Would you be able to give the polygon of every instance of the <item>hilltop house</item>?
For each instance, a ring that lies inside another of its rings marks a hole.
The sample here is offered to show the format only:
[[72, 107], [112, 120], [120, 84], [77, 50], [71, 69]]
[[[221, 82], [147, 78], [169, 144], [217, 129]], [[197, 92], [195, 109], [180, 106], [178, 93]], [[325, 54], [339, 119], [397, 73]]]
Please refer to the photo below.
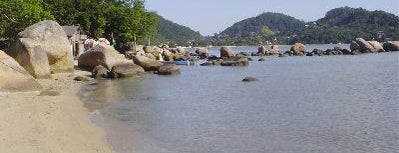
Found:
[[72, 52], [75, 57], [79, 57], [84, 51], [83, 43], [86, 38], [86, 35], [80, 35], [82, 34], [82, 30], [80, 26], [62, 26], [62, 27], [65, 32], [67, 36], [69, 41], [70, 41], [71, 49]]

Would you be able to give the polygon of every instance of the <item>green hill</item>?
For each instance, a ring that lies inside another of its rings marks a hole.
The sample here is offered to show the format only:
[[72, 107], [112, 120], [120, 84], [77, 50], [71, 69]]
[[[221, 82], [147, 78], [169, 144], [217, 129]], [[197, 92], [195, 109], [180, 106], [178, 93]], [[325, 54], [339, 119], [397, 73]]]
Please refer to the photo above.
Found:
[[326, 13], [325, 17], [314, 22], [309, 22], [305, 27], [298, 35], [298, 40], [307, 43], [337, 43], [339, 42], [348, 43], [358, 37], [364, 38], [367, 40], [377, 39], [378, 37], [377, 32], [382, 31], [384, 32], [387, 38], [398, 40], [399, 38], [399, 18], [393, 14], [388, 13], [383, 11], [368, 11], [361, 8], [357, 8], [343, 7], [330, 10]]
[[274, 13], [268, 12], [259, 15], [255, 17], [246, 19], [236, 23], [232, 26], [221, 32], [218, 37], [225, 38], [235, 39], [260, 40], [267, 40], [274, 39], [274, 37], [290, 36], [294, 34], [300, 30], [304, 25], [306, 23], [293, 17], [289, 16], [279, 13]]
[[268, 34], [266, 30], [267, 28], [273, 32], [269, 34], [285, 35], [290, 34], [299, 30], [304, 26], [304, 22], [289, 16], [279, 13], [275, 13], [267, 12], [252, 18], [249, 18], [236, 23], [232, 26], [221, 32], [220, 34], [223, 35], [235, 38], [247, 38], [255, 36], [263, 36]]
[[348, 43], [358, 37], [362, 37], [368, 40], [377, 39], [378, 37], [377, 32], [382, 31], [385, 33], [385, 37], [395, 40], [399, 40], [399, 18], [393, 14], [382, 11], [370, 11], [360, 8], [341, 7], [328, 11], [324, 17], [316, 21], [306, 23], [302, 21], [286, 15], [278, 13], [264, 13], [256, 17], [246, 19], [235, 24], [212, 38], [211, 43], [216, 44], [223, 44], [246, 45], [265, 43], [265, 41], [274, 42], [277, 38], [277, 43], [284, 44], [291, 44], [296, 42], [311, 43]]
[[203, 36], [198, 32], [194, 31], [191, 29], [185, 26], [180, 25], [166, 19], [160, 16], [159, 17], [159, 22], [157, 26], [157, 30], [156, 39], [155, 41], [160, 42], [171, 42], [181, 44], [185, 44], [190, 41], [197, 40], [197, 41], [203, 39]]

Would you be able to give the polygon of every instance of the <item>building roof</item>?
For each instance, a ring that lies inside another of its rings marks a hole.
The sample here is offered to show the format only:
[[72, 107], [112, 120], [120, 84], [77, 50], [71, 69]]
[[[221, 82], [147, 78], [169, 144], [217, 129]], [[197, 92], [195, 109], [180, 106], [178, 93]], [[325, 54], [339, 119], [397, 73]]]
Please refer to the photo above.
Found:
[[62, 26], [63, 29], [68, 37], [71, 37], [72, 36], [79, 30], [80, 26]]

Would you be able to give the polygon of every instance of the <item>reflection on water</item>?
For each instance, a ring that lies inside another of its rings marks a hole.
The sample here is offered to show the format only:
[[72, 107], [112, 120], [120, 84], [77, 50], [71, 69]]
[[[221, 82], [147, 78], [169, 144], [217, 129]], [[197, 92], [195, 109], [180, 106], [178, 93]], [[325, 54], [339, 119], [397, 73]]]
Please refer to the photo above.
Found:
[[[182, 74], [177, 76], [146, 75], [138, 78], [132, 78], [115, 81], [101, 81], [98, 85], [86, 87], [90, 94], [86, 104], [89, 108], [100, 109], [105, 119], [101, 124], [108, 132], [110, 142], [116, 150], [122, 153], [136, 152], [141, 153], [283, 153], [399, 153], [399, 83], [399, 53], [382, 53], [351, 56], [294, 57], [281, 58], [269, 57], [263, 62], [251, 62], [249, 67], [202, 67], [196, 66], [182, 67]], [[244, 83], [240, 81], [247, 76], [259, 78], [258, 82]]]

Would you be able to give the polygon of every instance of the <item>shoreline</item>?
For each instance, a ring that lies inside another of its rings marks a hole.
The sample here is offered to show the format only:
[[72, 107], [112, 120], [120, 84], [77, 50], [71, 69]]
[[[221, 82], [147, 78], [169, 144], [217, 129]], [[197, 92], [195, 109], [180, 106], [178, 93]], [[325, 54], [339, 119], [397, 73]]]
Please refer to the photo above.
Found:
[[75, 70], [74, 74], [52, 74], [53, 79], [43, 80], [38, 80], [45, 90], [48, 89], [59, 91], [60, 96], [38, 96], [41, 92], [0, 93], [0, 121], [0, 152], [24, 153], [28, 152], [33, 153], [114, 153], [107, 141], [105, 130], [96, 124], [91, 122], [89, 118], [89, 110], [84, 105], [78, 94], [82, 86], [86, 84], [85, 82], [77, 82], [72, 79], [77, 76], [89, 75], [90, 72]]

